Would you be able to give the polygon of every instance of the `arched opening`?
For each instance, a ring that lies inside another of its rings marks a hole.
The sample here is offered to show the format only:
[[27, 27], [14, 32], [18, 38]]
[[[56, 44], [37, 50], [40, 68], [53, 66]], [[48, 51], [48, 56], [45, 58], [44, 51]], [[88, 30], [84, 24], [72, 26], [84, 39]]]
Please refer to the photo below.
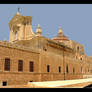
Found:
[[19, 39], [18, 38], [18, 32], [16, 30], [15, 35], [15, 40]]
[[47, 51], [46, 47], [44, 45], [43, 50], [46, 51]]
[[77, 50], [78, 52], [80, 48], [78, 47], [80, 46], [77, 46]]
[[79, 59], [82, 60], [82, 57]]

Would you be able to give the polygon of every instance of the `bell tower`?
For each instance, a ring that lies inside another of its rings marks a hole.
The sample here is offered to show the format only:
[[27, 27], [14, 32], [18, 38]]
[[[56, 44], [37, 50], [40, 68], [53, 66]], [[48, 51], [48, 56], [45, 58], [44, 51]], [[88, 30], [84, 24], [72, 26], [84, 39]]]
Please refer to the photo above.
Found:
[[32, 30], [32, 16], [22, 16], [20, 13], [19, 9], [18, 7], [18, 11], [15, 15], [10, 21], [9, 23], [10, 31], [9, 42], [15, 42], [21, 40], [29, 40], [34, 36], [34, 32]]

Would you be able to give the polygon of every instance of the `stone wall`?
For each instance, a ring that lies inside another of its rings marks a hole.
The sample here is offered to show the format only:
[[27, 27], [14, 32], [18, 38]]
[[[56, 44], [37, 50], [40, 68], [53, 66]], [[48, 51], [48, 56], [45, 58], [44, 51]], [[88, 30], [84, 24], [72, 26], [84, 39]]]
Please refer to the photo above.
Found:
[[[0, 45], [0, 81], [3, 82], [3, 81], [7, 81], [8, 86], [9, 85], [16, 84], [24, 84], [32, 80], [33, 81], [38, 81], [40, 80], [38, 72], [39, 72], [39, 53], [30, 49], [28, 51], [28, 48], [23, 48], [19, 46], [15, 47], [17, 46], [14, 47], [12, 44], [1, 42]], [[4, 70], [4, 66], [5, 58], [10, 58], [10, 71], [6, 71]], [[23, 72], [18, 72], [18, 60], [23, 60]], [[29, 71], [29, 62], [32, 61], [34, 62], [34, 71], [33, 73]]]
[[[1, 83], [0, 85], [2, 85], [2, 82], [7, 81], [7, 85], [17, 85], [26, 84], [30, 81], [48, 81], [65, 80], [63, 79], [68, 80], [84, 78], [88, 78], [87, 76], [91, 77], [92, 72], [90, 72], [91, 69], [92, 71], [92, 66], [91, 59], [88, 58], [88, 56], [84, 56], [86, 57], [82, 60], [76, 59], [72, 50], [67, 48], [60, 47], [60, 46], [48, 43], [48, 42], [45, 38], [40, 40], [39, 39], [40, 43], [39, 45], [38, 41], [36, 37], [36, 40], [33, 40], [33, 45], [31, 44], [29, 44], [30, 42], [30, 40], [28, 41], [28, 45], [14, 44], [9, 43], [5, 41], [1, 42], [0, 40], [0, 79]], [[6, 71], [4, 70], [4, 66], [5, 58], [10, 58], [10, 71]], [[18, 60], [23, 60], [23, 72], [18, 72]], [[30, 72], [29, 69], [29, 62], [32, 61], [34, 62], [34, 72]], [[50, 67], [50, 72], [47, 72], [47, 65], [51, 66]], [[59, 72], [59, 67], [61, 67], [61, 72]], [[67, 64], [68, 66], [68, 73], [67, 70]], [[84, 76], [82, 75], [86, 75], [86, 77]], [[82, 66], [82, 71], [81, 69]], [[45, 50], [44, 48], [45, 46]], [[89, 72], [88, 70], [89, 69]]]

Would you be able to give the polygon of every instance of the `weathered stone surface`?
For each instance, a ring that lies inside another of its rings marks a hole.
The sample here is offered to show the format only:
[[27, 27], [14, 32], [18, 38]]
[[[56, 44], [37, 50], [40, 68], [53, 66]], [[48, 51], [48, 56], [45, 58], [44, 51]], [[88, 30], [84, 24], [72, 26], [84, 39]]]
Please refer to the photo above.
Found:
[[[64, 80], [80, 79], [85, 78], [92, 77], [92, 57], [87, 56], [84, 51], [84, 46], [72, 40], [69, 40], [67, 37], [67, 41], [63, 39], [63, 41], [57, 41], [53, 39], [49, 39], [43, 36], [42, 35], [38, 36], [32, 31], [32, 26], [30, 22], [29, 24], [29, 21], [31, 17], [24, 17], [20, 15], [16, 15], [10, 22], [10, 41], [8, 42], [4, 41], [0, 41], [0, 82], [1, 86], [4, 81], [8, 82], [7, 83], [7, 85], [19, 85], [23, 84], [24, 85], [28, 83], [30, 81], [49, 81]], [[10, 58], [10, 71], [6, 71], [4, 70], [5, 64], [5, 58]], [[23, 72], [18, 72], [18, 60], [23, 60]], [[32, 72], [29, 71], [29, 62], [32, 61], [34, 62], [34, 71]], [[15, 37], [15, 31], [18, 31], [18, 33], [16, 36], [18, 38], [16, 41]], [[17, 17], [18, 17], [18, 21], [14, 24], [12, 24]], [[47, 67], [49, 64], [49, 72], [47, 72]], [[61, 70], [59, 73], [59, 66]], [[40, 31], [42, 30], [38, 31], [36, 32], [42, 32]], [[16, 28], [19, 27], [20, 27], [20, 29]], [[11, 27], [14, 26], [14, 28]], [[61, 33], [63, 32], [61, 31], [60, 31]]]

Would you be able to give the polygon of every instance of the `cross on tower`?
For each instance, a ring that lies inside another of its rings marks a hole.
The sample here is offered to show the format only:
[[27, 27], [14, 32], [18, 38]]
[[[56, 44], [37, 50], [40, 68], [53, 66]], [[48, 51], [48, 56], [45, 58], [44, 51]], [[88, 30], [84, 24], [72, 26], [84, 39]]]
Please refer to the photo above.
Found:
[[18, 6], [18, 12], [20, 12], [20, 8]]

